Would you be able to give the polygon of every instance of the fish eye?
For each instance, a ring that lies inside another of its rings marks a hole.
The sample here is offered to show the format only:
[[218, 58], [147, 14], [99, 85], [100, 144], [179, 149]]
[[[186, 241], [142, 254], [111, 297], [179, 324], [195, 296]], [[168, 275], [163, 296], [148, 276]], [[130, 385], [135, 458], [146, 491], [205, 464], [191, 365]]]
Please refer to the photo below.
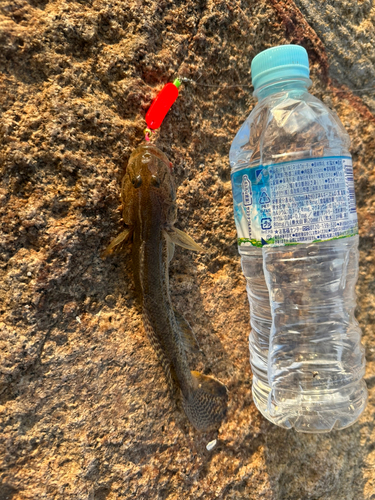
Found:
[[161, 183], [159, 177], [158, 177], [154, 175], [152, 175], [151, 178], [151, 185], [155, 187], [159, 188]]
[[142, 179], [140, 175], [139, 175], [135, 177], [133, 177], [131, 181], [134, 187], [135, 188], [139, 188], [142, 184]]

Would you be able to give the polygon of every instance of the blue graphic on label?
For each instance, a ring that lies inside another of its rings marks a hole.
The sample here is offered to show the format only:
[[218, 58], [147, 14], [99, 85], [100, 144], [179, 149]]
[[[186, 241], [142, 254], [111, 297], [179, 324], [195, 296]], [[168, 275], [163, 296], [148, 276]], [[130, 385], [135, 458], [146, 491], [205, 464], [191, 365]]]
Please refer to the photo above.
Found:
[[273, 237], [272, 226], [271, 201], [270, 192], [268, 169], [267, 167], [258, 166], [255, 168], [247, 168], [232, 174], [232, 182], [234, 201], [235, 220], [239, 237], [242, 243], [258, 246], [262, 246], [262, 240], [267, 242]]
[[235, 217], [239, 244], [246, 245], [262, 246], [266, 244], [276, 246], [334, 239], [353, 235], [358, 233], [352, 162], [349, 157], [331, 157], [304, 160], [242, 169], [231, 174]]
[[248, 228], [248, 233], [250, 237], [251, 235], [251, 207], [253, 202], [252, 195], [252, 187], [248, 177], [245, 173], [242, 177], [242, 197], [244, 209], [245, 209]]
[[270, 230], [272, 227], [272, 222], [270, 218], [262, 218], [261, 221], [261, 228], [264, 230]]
[[258, 169], [256, 169], [255, 172], [256, 180], [257, 182], [261, 180], [262, 170], [262, 168]]
[[262, 206], [263, 205], [267, 203], [270, 203], [270, 199], [268, 195], [267, 194], [266, 188], [261, 188], [261, 192], [259, 200], [259, 202]]

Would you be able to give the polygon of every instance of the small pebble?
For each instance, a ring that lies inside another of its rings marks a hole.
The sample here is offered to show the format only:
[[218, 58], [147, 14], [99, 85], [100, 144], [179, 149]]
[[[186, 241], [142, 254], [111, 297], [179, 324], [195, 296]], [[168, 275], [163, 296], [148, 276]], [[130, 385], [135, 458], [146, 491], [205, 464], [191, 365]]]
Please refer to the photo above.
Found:
[[214, 440], [209, 442], [206, 446], [206, 448], [209, 452], [210, 451], [216, 446], [217, 443], [217, 441], [215, 438]]
[[78, 323], [81, 324], [81, 320], [79, 316], [75, 316], [77, 317], [75, 318]]
[[115, 305], [116, 301], [115, 297], [112, 295], [108, 295], [105, 297], [105, 301], [109, 306], [113, 307]]

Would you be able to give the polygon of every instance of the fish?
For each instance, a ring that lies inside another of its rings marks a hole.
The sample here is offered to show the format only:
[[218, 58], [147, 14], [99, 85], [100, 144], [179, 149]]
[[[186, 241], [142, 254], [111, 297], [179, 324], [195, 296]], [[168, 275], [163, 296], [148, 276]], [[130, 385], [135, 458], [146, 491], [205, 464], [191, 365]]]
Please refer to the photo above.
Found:
[[164, 370], [168, 386], [172, 394], [180, 394], [183, 409], [191, 424], [199, 431], [218, 429], [227, 413], [228, 394], [226, 386], [214, 378], [190, 369], [187, 354], [197, 352], [199, 347], [191, 327], [181, 314], [174, 310], [171, 300], [169, 285], [169, 265], [174, 253], [175, 245], [194, 251], [204, 251], [189, 235], [174, 226], [177, 218], [176, 191], [172, 166], [165, 154], [155, 144], [144, 144], [135, 149], [129, 159], [121, 187], [122, 215], [126, 228], [114, 239], [103, 253], [104, 258], [126, 243], [132, 243], [132, 265], [136, 292], [141, 306], [144, 327]]

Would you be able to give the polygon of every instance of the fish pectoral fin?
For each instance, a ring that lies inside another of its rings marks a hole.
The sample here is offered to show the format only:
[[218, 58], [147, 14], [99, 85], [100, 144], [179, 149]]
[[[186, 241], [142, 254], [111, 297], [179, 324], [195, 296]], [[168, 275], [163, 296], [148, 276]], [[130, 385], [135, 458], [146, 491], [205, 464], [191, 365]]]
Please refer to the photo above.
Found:
[[182, 337], [183, 344], [187, 352], [196, 353], [201, 352], [200, 347], [192, 329], [187, 321], [178, 311], [174, 310], [175, 317], [180, 327], [182, 333], [183, 339]]
[[187, 234], [180, 230], [174, 227], [164, 231], [167, 236], [166, 237], [170, 239], [173, 243], [187, 249], [194, 251], [201, 252], [205, 252], [205, 250], [198, 244]]
[[104, 258], [112, 253], [114, 249], [120, 245], [120, 244], [125, 243], [129, 241], [133, 233], [133, 229], [134, 228], [131, 227], [127, 228], [117, 236], [101, 254], [101, 257]]
[[168, 264], [169, 264], [173, 257], [175, 248], [175, 245], [169, 236], [167, 232], [167, 231], [164, 230], [163, 233], [166, 241], [167, 247], [167, 256]]

